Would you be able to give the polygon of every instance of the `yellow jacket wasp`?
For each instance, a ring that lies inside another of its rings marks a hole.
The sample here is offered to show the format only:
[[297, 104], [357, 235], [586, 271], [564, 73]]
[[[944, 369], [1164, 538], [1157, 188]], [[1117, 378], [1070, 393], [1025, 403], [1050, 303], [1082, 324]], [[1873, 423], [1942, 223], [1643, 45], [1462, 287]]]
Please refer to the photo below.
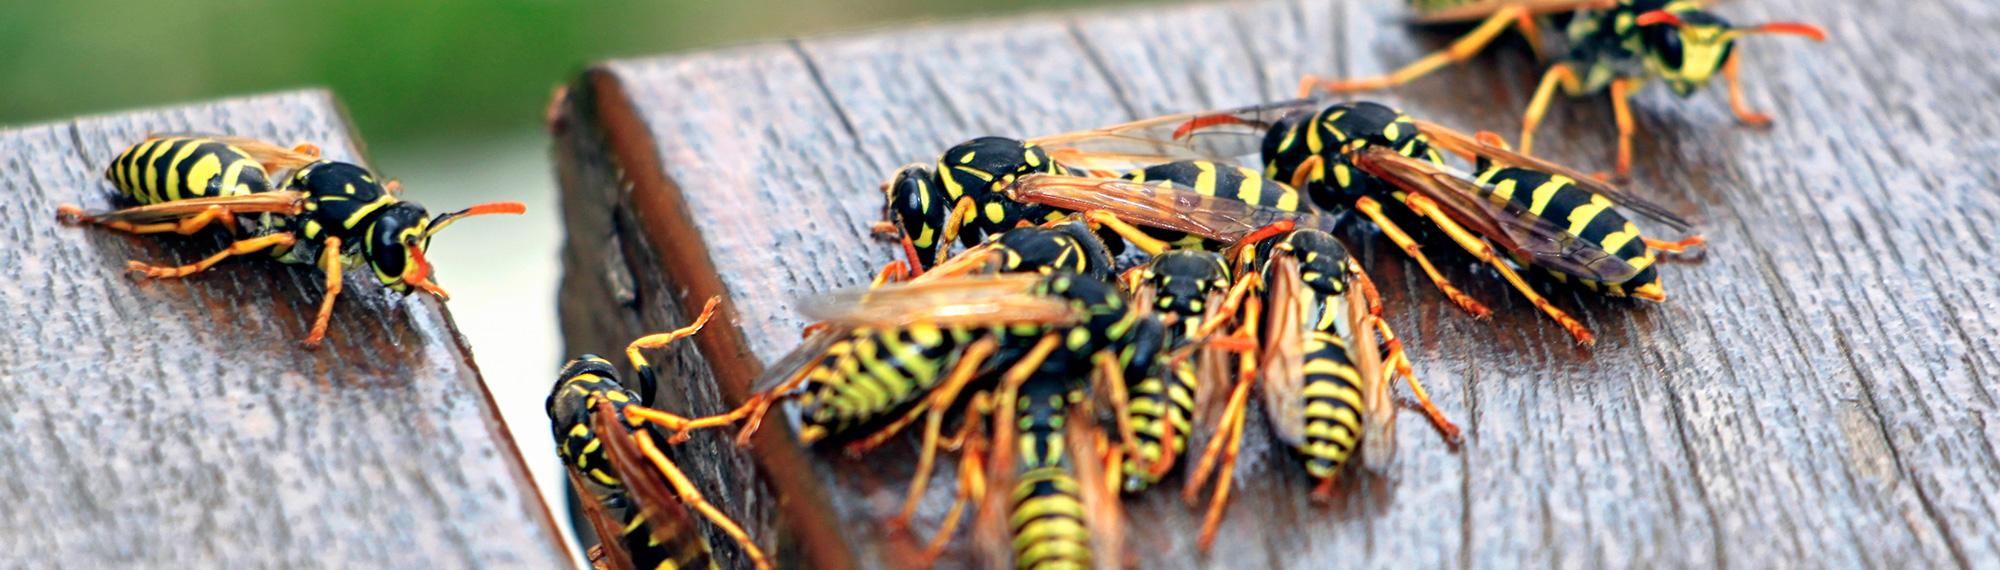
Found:
[[[214, 222], [240, 233], [239, 216], [255, 216], [256, 229], [224, 250], [191, 265], [157, 266], [132, 260], [127, 269], [152, 278], [179, 278], [204, 271], [230, 257], [265, 251], [284, 263], [317, 264], [326, 276], [326, 292], [305, 345], [317, 346], [325, 335], [333, 304], [341, 291], [343, 267], [365, 261], [381, 284], [399, 293], [417, 289], [446, 299], [446, 293], [431, 279], [432, 267], [423, 255], [432, 237], [458, 219], [483, 214], [524, 214], [525, 206], [517, 202], [494, 202], [432, 217], [420, 204], [400, 199], [395, 181], [379, 182], [372, 173], [355, 164], [321, 159], [317, 148], [307, 144], [288, 149], [248, 138], [193, 135], [170, 135], [150, 137], [119, 154], [105, 174], [123, 195], [141, 205], [103, 213], [87, 213], [75, 205], [62, 205], [57, 214], [66, 221], [89, 223], [136, 234], [173, 233], [191, 236]], [[272, 172], [289, 172], [282, 184], [272, 184]]]
[[1764, 125], [1771, 119], [1749, 108], [1740, 86], [1740, 58], [1733, 43], [1741, 37], [1761, 34], [1796, 35], [1824, 42], [1826, 33], [1813, 25], [1785, 22], [1739, 27], [1703, 9], [1705, 2], [1693, 0], [1413, 0], [1418, 22], [1435, 23], [1482, 20], [1478, 27], [1445, 49], [1384, 76], [1335, 81], [1308, 76], [1301, 80], [1301, 96], [1319, 88], [1338, 93], [1388, 88], [1412, 81], [1451, 63], [1464, 62], [1490, 44], [1502, 31], [1514, 25], [1539, 49], [1540, 28], [1536, 16], [1570, 12], [1565, 34], [1570, 50], [1546, 71], [1527, 110], [1519, 142], [1522, 154], [1531, 153], [1534, 132], [1550, 106], [1552, 93], [1559, 86], [1573, 98], [1607, 91], [1612, 100], [1619, 134], [1617, 173], [1630, 173], [1631, 139], [1636, 126], [1629, 108], [1629, 97], [1650, 78], [1664, 80], [1680, 97], [1690, 96], [1718, 75], [1726, 82], [1732, 112], [1745, 124]]

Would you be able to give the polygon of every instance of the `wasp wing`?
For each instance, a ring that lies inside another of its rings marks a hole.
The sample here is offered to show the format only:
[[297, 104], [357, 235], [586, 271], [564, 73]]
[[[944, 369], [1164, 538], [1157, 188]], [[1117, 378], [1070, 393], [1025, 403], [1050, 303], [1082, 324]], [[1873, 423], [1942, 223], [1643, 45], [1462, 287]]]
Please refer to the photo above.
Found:
[[598, 545], [590, 548], [588, 556], [593, 568], [604, 570], [636, 570], [631, 558], [620, 539], [623, 527], [611, 514], [604, 504], [591, 494], [590, 489], [573, 467], [568, 467], [566, 471], [587, 519], [599, 541]]
[[257, 138], [233, 135], [222, 135], [192, 132], [180, 133], [156, 133], [149, 135], [148, 140], [176, 136], [211, 140], [232, 146], [247, 153], [252, 159], [262, 163], [267, 170], [274, 174], [283, 171], [292, 170], [319, 160], [318, 156], [301, 152], [294, 148], [288, 148]]
[[1077, 131], [1030, 139], [1031, 143], [1047, 148], [1052, 158], [1061, 163], [1096, 170], [1121, 170], [1179, 160], [1198, 159], [1232, 162], [1241, 157], [1257, 154], [1268, 131], [1286, 117], [1299, 113], [1310, 113], [1327, 103], [1317, 99], [1297, 99], [1228, 109], [1160, 116], [1102, 128]]
[[1361, 397], [1364, 409], [1361, 441], [1363, 465], [1370, 470], [1379, 474], [1386, 472], [1393, 463], [1397, 444], [1395, 428], [1397, 409], [1391, 396], [1390, 381], [1383, 364], [1374, 328], [1367, 320], [1371, 317], [1362, 294], [1358, 287], [1350, 288], [1342, 301], [1347, 308], [1349, 335], [1348, 353], [1361, 382]]
[[857, 287], [824, 294], [802, 301], [800, 312], [809, 318], [837, 326], [883, 328], [897, 328], [923, 323], [946, 327], [1020, 324], [1067, 325], [1080, 322], [1085, 315], [1069, 303], [1056, 298], [1034, 294], [1032, 289], [1045, 278], [1035, 274], [957, 277], [922, 282], [889, 285], [877, 288]]
[[[849, 336], [852, 327], [827, 326], [812, 333], [798, 346], [768, 366], [763, 371], [751, 384], [752, 393], [761, 394], [776, 389], [795, 380], [811, 366], [820, 360], [828, 350]], [[784, 394], [768, 394], [775, 397]]]
[[276, 213], [295, 215], [303, 212], [305, 197], [303, 193], [291, 191], [272, 191], [238, 195], [185, 199], [116, 210], [99, 214], [88, 214], [91, 219], [102, 221], [120, 221], [134, 223], [149, 223], [176, 220], [196, 215], [213, 207], [224, 207], [236, 214], [263, 213]]
[[1580, 278], [1611, 283], [1625, 282], [1640, 271], [1620, 258], [1585, 240], [1580, 239], [1554, 220], [1534, 215], [1507, 202], [1497, 204], [1487, 198], [1488, 192], [1462, 171], [1406, 157], [1386, 148], [1370, 147], [1357, 151], [1352, 160], [1356, 167], [1437, 203], [1448, 217], [1534, 265]]
[[1664, 207], [1625, 189], [1563, 165], [1519, 153], [1504, 147], [1484, 143], [1455, 130], [1425, 121], [1415, 121], [1419, 128], [1436, 145], [1458, 154], [1482, 157], [1497, 163], [1563, 176], [1572, 180], [1581, 188], [1606, 197], [1622, 208], [1669, 227], [1678, 232], [1688, 232], [1695, 224]]
[[1170, 186], [1160, 182], [1145, 183], [1113, 178], [1043, 174], [1031, 174], [1018, 179], [1006, 191], [1010, 199], [1076, 211], [1103, 210], [1131, 224], [1180, 232], [1222, 242], [1234, 242], [1259, 229], [1280, 221], [1293, 221], [1298, 227], [1334, 231], [1337, 218], [1314, 211], [1288, 211], [1232, 199], [1206, 196], [1194, 191]]
[[1305, 356], [1306, 315], [1312, 296], [1304, 293], [1305, 287], [1297, 260], [1289, 256], [1277, 255], [1269, 261], [1276, 266], [1270, 271], [1265, 316], [1265, 341], [1261, 353], [1260, 372], [1263, 380], [1259, 387], [1272, 428], [1279, 439], [1295, 447], [1305, 441], [1305, 399], [1303, 395]]
[[608, 399], [599, 398], [591, 418], [592, 428], [606, 451], [605, 456], [618, 477], [630, 502], [644, 516], [651, 539], [662, 544], [682, 543], [680, 548], [697, 548], [707, 551], [708, 545], [686, 509], [664, 480], [664, 475], [650, 461], [634, 441], [637, 434], [630, 429]]
[[1474, 22], [1488, 18], [1503, 8], [1514, 7], [1526, 8], [1531, 15], [1549, 14], [1596, 8], [1605, 8], [1616, 4], [1616, 0], [1474, 0], [1452, 6], [1427, 10], [1421, 9], [1410, 21], [1420, 24], [1440, 24]]
[[1106, 457], [1108, 443], [1094, 418], [1084, 406], [1071, 405], [1068, 411], [1065, 440], [1073, 471], [1077, 479], [1079, 499], [1084, 508], [1084, 518], [1090, 542], [1093, 567], [1100, 569], [1122, 568], [1120, 561], [1124, 560], [1123, 519], [1122, 501], [1114, 478], [1109, 475], [1107, 466], [1095, 458]]

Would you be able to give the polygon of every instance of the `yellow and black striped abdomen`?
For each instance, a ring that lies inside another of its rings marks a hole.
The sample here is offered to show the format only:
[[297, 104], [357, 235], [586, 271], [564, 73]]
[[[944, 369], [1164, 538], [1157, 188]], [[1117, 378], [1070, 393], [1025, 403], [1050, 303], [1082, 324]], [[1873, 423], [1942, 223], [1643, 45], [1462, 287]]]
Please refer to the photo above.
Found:
[[248, 194], [270, 190], [269, 176], [263, 166], [243, 150], [217, 140], [194, 137], [160, 137], [146, 140], [120, 153], [106, 170], [106, 177], [127, 197], [141, 205], [156, 204], [184, 199]]
[[1065, 467], [1049, 466], [1027, 470], [1021, 474], [1012, 494], [1010, 524], [1012, 532], [1016, 569], [1057, 568], [1088, 568], [1091, 560], [1090, 539], [1078, 482]]
[[851, 428], [881, 419], [913, 403], [934, 387], [956, 362], [961, 349], [970, 342], [973, 333], [964, 329], [916, 325], [897, 329], [857, 329], [847, 338], [831, 346], [807, 372], [807, 391], [798, 399], [807, 440], [839, 434]]
[[[1638, 287], [1659, 281], [1653, 253], [1645, 244], [1639, 228], [1621, 213], [1610, 199], [1580, 187], [1570, 178], [1534, 170], [1510, 167], [1497, 167], [1483, 170], [1476, 179], [1496, 204], [1506, 203], [1550, 222], [1583, 243], [1587, 243], [1623, 260], [1639, 271], [1631, 277], [1616, 283], [1604, 283], [1590, 278], [1553, 271], [1548, 272], [1560, 280], [1576, 282], [1606, 295], [1625, 296]], [[1527, 265], [1530, 260], [1517, 260]]]
[[[1130, 172], [1124, 177], [1131, 181], [1162, 184], [1168, 187], [1192, 191], [1210, 199], [1237, 201], [1287, 212], [1308, 211], [1311, 207], [1300, 192], [1285, 184], [1268, 179], [1254, 169], [1199, 160], [1187, 160], [1161, 164]], [[1149, 235], [1178, 247], [1217, 250], [1226, 245], [1177, 232], [1142, 227]]]
[[1361, 419], [1365, 411], [1360, 389], [1360, 375], [1350, 360], [1345, 341], [1333, 333], [1313, 330], [1304, 341], [1305, 354], [1300, 397], [1304, 399], [1304, 437], [1294, 445], [1305, 458], [1308, 472], [1316, 478], [1332, 478], [1351, 455], [1359, 441], [1361, 432]]
[[1197, 365], [1193, 359], [1184, 359], [1173, 366], [1169, 374], [1159, 378], [1151, 377], [1144, 378], [1130, 388], [1128, 407], [1137, 442], [1137, 455], [1126, 459], [1123, 466], [1125, 491], [1130, 492], [1142, 491], [1158, 481], [1151, 466], [1168, 457], [1177, 458], [1184, 453], [1192, 426], [1194, 395], [1198, 386]]

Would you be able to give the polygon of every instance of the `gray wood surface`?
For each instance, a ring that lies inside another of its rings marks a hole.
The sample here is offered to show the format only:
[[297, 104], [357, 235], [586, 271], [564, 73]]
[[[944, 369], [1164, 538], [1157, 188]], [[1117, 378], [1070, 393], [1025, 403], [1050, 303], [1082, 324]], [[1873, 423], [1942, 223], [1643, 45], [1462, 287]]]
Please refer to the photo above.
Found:
[[[2000, 205], [2000, 114], [1991, 109], [2000, 81], [1990, 30], [2000, 28], [2000, 11], [1978, 0], [1908, 2], [1766, 0], [1724, 3], [1719, 12], [1741, 23], [1788, 18], [1826, 26], [1830, 43], [1766, 37], [1743, 42], [1750, 101], [1779, 118], [1771, 130], [1737, 126], [1719, 89], [1684, 102], [1657, 85], [1639, 96], [1635, 186], [1701, 221], [1714, 246], [1703, 261], [1665, 268], [1670, 301], [1658, 305], [1608, 300], [1545, 284], [1542, 289], [1598, 332], [1595, 350], [1578, 349], [1491, 273], [1439, 241], [1429, 248], [1456, 282], [1499, 312], [1478, 322], [1453, 309], [1386, 240], [1365, 229], [1351, 235], [1440, 406], [1467, 429], [1465, 446], [1451, 451], [1414, 415], [1400, 422], [1401, 455], [1391, 475], [1350, 480], [1344, 498], [1317, 507], [1301, 467], [1252, 424], [1233, 508], [1211, 556], [1194, 553], [1199, 514], [1165, 491], [1128, 501], [1130, 555], [1142, 567], [1888, 566], [1961, 567], [2000, 565], [2000, 424], [1996, 419], [2000, 276], [1979, 264], [1994, 253]], [[1152, 7], [940, 25], [600, 64], [572, 88], [557, 126], [570, 238], [562, 306], [571, 351], [608, 351], [635, 334], [672, 327], [709, 294], [727, 293], [729, 311], [703, 333], [702, 352], [667, 389], [697, 395], [682, 409], [706, 413], [741, 400], [745, 383], [799, 340], [794, 296], [861, 283], [896, 250], [866, 235], [882, 204], [876, 186], [900, 163], [931, 160], [948, 145], [979, 135], [1034, 136], [1159, 114], [1290, 97], [1300, 73], [1355, 75], [1383, 72], [1446, 44], [1450, 32], [1403, 27], [1399, 3], [1347, 0]], [[858, 461], [812, 450], [813, 480], [800, 486], [794, 445], [764, 437], [754, 456], [778, 481], [747, 487], [731, 472], [729, 506], [772, 542], [775, 492], [788, 528], [815, 563], [903, 564], [912, 545], [880, 527], [898, 506], [907, 448]], [[1489, 54], [1404, 89], [1368, 97], [1448, 125], [1514, 134], [1540, 69], [1516, 38]], [[1541, 133], [1538, 153], [1572, 164], [1608, 169], [1616, 139], [1607, 102], [1562, 100]], [[948, 499], [950, 469], [941, 472], [917, 528], [929, 532]]]
[[[325, 346], [314, 352], [299, 348], [318, 306], [324, 280], [315, 269], [256, 258], [234, 260], [178, 281], [140, 282], [124, 277], [125, 260], [186, 263], [218, 250], [227, 241], [218, 232], [189, 237], [134, 236], [59, 224], [54, 213], [59, 202], [100, 209], [118, 205], [101, 172], [115, 154], [154, 132], [217, 132], [320, 145], [330, 158], [361, 161], [360, 146], [336, 100], [323, 91], [302, 91], [0, 130], [0, 237], [0, 323], [0, 442], [0, 567], [560, 567], [569, 556], [448, 313], [428, 296], [390, 299], [369, 273], [349, 273]], [[425, 191], [413, 187], [406, 196], [421, 201]]]

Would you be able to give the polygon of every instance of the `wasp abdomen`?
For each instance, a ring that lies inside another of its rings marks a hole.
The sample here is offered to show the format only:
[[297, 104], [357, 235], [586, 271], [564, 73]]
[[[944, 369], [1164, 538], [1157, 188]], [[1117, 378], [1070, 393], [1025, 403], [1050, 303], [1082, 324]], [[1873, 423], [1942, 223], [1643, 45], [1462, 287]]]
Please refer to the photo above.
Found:
[[848, 339], [831, 346], [808, 373], [809, 391], [800, 397], [802, 416], [807, 424], [837, 434], [855, 426], [875, 421], [914, 402], [938, 382], [955, 362], [952, 355], [970, 339], [966, 331], [926, 325], [915, 325], [899, 329], [858, 329]]
[[1306, 339], [1301, 396], [1305, 401], [1303, 420], [1305, 424], [1304, 437], [1297, 445], [1299, 452], [1306, 457], [1307, 471], [1316, 478], [1331, 478], [1351, 455], [1361, 433], [1361, 418], [1365, 410], [1361, 395], [1359, 374], [1350, 361], [1345, 341], [1332, 333], [1315, 331]]
[[266, 168], [241, 149], [217, 140], [195, 137], [160, 137], [146, 140], [127, 149], [115, 158], [104, 174], [125, 196], [140, 204], [155, 204], [185, 199], [249, 194], [271, 190]]

